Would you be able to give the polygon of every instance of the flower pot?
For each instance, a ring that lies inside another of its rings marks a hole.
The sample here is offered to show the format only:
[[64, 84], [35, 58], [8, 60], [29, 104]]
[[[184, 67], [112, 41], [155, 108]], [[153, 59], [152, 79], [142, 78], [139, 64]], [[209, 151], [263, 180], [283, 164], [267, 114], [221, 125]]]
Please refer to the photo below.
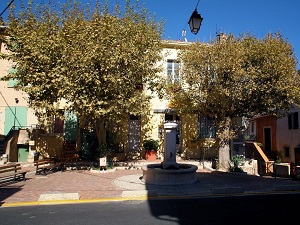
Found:
[[155, 150], [146, 150], [145, 153], [145, 159], [149, 161], [155, 161], [157, 158], [157, 151]]

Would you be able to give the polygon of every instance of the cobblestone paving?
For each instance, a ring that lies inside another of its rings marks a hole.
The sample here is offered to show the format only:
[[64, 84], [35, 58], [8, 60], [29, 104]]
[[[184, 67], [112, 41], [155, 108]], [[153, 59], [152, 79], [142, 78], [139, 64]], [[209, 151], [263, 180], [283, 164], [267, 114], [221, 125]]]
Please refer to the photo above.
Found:
[[197, 180], [194, 184], [178, 185], [151, 185], [143, 183], [141, 179], [143, 172], [141, 169], [116, 169], [110, 172], [94, 172], [86, 170], [75, 170], [51, 173], [47, 175], [36, 175], [32, 172], [27, 174], [27, 180], [4, 185], [0, 187], [0, 205], [4, 203], [29, 202], [37, 202], [42, 194], [57, 194], [78, 193], [81, 200], [113, 198], [122, 198], [122, 193], [130, 191], [143, 194], [148, 193], [154, 193], [158, 196], [175, 196], [198, 195], [216, 193], [216, 191], [211, 191], [219, 188], [231, 190], [235, 188], [241, 188], [244, 193], [281, 191], [300, 191], [300, 181], [293, 181], [289, 179], [269, 177], [263, 177], [251, 175], [211, 171], [206, 169], [197, 169]]

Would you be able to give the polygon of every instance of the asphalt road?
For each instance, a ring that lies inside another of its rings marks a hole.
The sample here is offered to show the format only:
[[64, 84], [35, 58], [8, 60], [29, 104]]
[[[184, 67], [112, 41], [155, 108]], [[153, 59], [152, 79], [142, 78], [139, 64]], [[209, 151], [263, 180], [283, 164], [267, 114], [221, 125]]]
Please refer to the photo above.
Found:
[[75, 225], [79, 224], [90, 225], [96, 224], [107, 225], [130, 225], [141, 224], [146, 225], [195, 224], [200, 225], [204, 224], [208, 225], [217, 224], [224, 225], [228, 224], [233, 225], [239, 224], [243, 225], [248, 224], [297, 224], [299, 219], [299, 213], [300, 209], [297, 205], [300, 201], [300, 194], [285, 193], [287, 194], [252, 195], [230, 196], [207, 197], [172, 199], [159, 199], [143, 201], [124, 201], [78, 204], [47, 205], [15, 207], [8, 207], [0, 208], [0, 225], [20, 225], [27, 224], [52, 225], [61, 224], [65, 225], [70, 224]]

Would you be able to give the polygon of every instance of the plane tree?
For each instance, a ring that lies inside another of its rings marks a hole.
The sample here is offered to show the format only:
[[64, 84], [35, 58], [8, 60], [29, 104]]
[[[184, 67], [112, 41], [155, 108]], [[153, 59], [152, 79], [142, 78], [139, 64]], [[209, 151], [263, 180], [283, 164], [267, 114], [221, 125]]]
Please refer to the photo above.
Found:
[[254, 115], [267, 114], [271, 114], [278, 115], [279, 112], [287, 112], [294, 103], [298, 102], [299, 98], [299, 73], [297, 76], [296, 65], [297, 62], [291, 45], [278, 33], [276, 34], [267, 34], [264, 38], [259, 39], [249, 34], [245, 34], [235, 37], [231, 34], [227, 36], [221, 36], [208, 44], [198, 42], [191, 44], [181, 51], [179, 58], [182, 66], [181, 83], [175, 84], [176, 91], [170, 94], [174, 107], [178, 109], [181, 113], [197, 113], [209, 116], [216, 121], [217, 129], [217, 136], [219, 140], [219, 165], [220, 169], [228, 169], [230, 158], [230, 141], [236, 134], [237, 128], [234, 118], [239, 117], [250, 117]]
[[67, 3], [55, 4], [51, 1], [40, 5], [35, 5], [31, 2], [16, 13], [12, 8], [7, 26], [5, 42], [9, 52], [4, 58], [13, 62], [15, 70], [3, 79], [12, 79], [16, 81], [15, 88], [24, 91], [28, 94], [28, 105], [34, 109], [41, 123], [45, 124], [49, 117], [55, 115], [61, 107], [76, 114], [80, 120], [81, 126], [89, 126], [97, 130], [99, 143], [105, 144], [106, 140], [105, 131], [109, 124], [116, 123], [128, 118], [129, 114], [140, 115], [145, 112], [149, 100], [142, 90], [144, 88], [149, 88], [154, 91], [161, 88], [158, 76], [160, 69], [156, 64], [161, 58], [161, 44], [162, 24], [137, 1], [133, 3], [127, 0], [124, 7], [117, 3], [111, 6], [108, 0], [104, 5], [97, 1], [94, 5], [84, 5], [75, 1], [68, 1]]

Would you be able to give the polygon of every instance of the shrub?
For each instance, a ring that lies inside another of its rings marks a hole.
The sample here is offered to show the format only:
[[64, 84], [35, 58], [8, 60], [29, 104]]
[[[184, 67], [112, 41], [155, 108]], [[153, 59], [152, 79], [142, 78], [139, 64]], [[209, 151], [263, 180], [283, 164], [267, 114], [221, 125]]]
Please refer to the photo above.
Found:
[[148, 139], [143, 142], [143, 146], [145, 150], [153, 150], [157, 151], [158, 150], [160, 146], [158, 140], [150, 139]]
[[230, 163], [230, 169], [229, 167], [230, 172], [243, 172], [243, 169], [241, 167], [244, 165], [245, 161], [244, 156], [240, 155], [235, 155], [237, 156], [233, 156]]

